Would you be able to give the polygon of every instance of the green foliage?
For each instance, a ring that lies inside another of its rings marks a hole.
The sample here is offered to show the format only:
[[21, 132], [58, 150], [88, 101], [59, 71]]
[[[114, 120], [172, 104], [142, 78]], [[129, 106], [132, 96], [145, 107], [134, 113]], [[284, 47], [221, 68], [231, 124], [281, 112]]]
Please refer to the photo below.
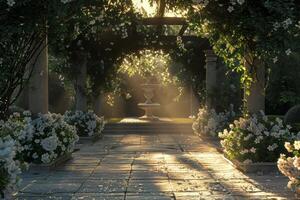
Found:
[[267, 113], [274, 114], [280, 114], [284, 115], [288, 110], [295, 105], [300, 104], [300, 88], [298, 87], [300, 84], [300, 63], [299, 54], [293, 54], [289, 57], [284, 57], [280, 59], [278, 63], [274, 64], [270, 72], [269, 80], [267, 85], [266, 92], [266, 109]]
[[4, 168], [4, 162], [2, 161], [0, 161], [0, 197], [3, 198], [4, 198], [4, 191], [9, 183], [10, 183], [10, 176], [7, 170], [7, 169]]
[[28, 80], [32, 72], [32, 67], [36, 61], [36, 58], [45, 47], [45, 42], [46, 35], [56, 35], [59, 31], [58, 24], [65, 23], [67, 18], [72, 16], [75, 7], [85, 1], [76, 1], [78, 4], [71, 8], [69, 4], [66, 4], [58, 0], [48, 1], [35, 1], [31, 0], [15, 1], [0, 0], [0, 7], [1, 12], [0, 23], [0, 81], [0, 118], [8, 118], [8, 108], [16, 99], [22, 90], [25, 82]]
[[[92, 38], [105, 37], [110, 30], [114, 30], [115, 35], [123, 36], [127, 34], [123, 31], [131, 24], [118, 22], [123, 22], [132, 17], [131, 1], [114, 1], [104, 0], [93, 1], [89, 0], [67, 1], [58, 0], [48, 1], [38, 1], [38, 2], [31, 0], [13, 1], [0, 0], [0, 7], [1, 12], [0, 23], [0, 68], [1, 72], [0, 91], [1, 91], [0, 102], [1, 118], [7, 118], [8, 107], [14, 102], [23, 88], [24, 84], [31, 75], [32, 67], [35, 62], [35, 58], [45, 46], [44, 42], [47, 34], [51, 50], [61, 57], [67, 58], [69, 52], [73, 49], [81, 51], [85, 49], [81, 38]], [[16, 96], [12, 95], [17, 87]]]
[[[285, 53], [290, 54], [291, 44], [295, 32], [297, 20], [296, 11], [296, 6], [293, 0], [251, 1], [247, 1], [241, 3], [230, 1], [207, 1], [197, 1], [200, 3], [194, 5], [195, 9], [191, 9], [189, 16], [193, 23], [194, 28], [198, 30], [200, 34], [208, 38], [213, 46], [216, 53], [223, 58], [226, 63], [233, 69], [244, 74], [241, 78], [242, 82], [248, 89], [252, 81], [255, 81], [255, 74], [256, 70], [254, 65], [255, 59], [259, 59], [268, 66], [268, 64], [276, 60], [278, 55]], [[250, 65], [250, 69], [246, 69], [245, 62]]]
[[147, 79], [151, 77], [154, 77], [158, 83], [160, 83], [164, 85], [167, 85], [171, 83], [175, 83], [176, 81], [171, 75], [169, 72], [169, 68], [171, 60], [170, 56], [162, 51], [157, 51], [143, 50], [125, 57], [118, 71], [118, 72], [122, 74], [126, 74], [130, 77], [137, 75]]

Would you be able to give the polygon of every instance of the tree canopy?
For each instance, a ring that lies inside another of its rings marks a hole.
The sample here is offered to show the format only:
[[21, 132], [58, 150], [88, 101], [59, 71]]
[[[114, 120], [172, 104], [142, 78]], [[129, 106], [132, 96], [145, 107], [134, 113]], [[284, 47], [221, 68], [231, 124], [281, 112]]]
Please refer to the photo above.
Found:
[[[100, 56], [87, 52], [92, 49], [91, 45], [96, 41], [100, 41], [102, 50], [100, 55], [103, 59], [97, 61], [90, 59], [91, 70], [93, 74], [103, 75], [107, 78], [116, 73], [116, 64], [126, 55], [126, 51], [122, 53], [117, 48], [120, 42], [137, 32], [143, 32], [147, 37], [144, 42], [155, 45], [154, 41], [164, 30], [164, 26], [150, 27], [144, 27], [136, 26], [145, 14], [146, 10], [141, 11], [136, 9], [135, 3], [140, 0], [53, 0], [49, 1], [19, 0], [0, 0], [0, 68], [1, 72], [0, 87], [0, 106], [1, 112], [5, 113], [8, 107], [15, 99], [13, 93], [16, 89], [22, 90], [24, 83], [30, 75], [26, 71], [31, 72], [29, 63], [37, 54], [47, 34], [49, 41], [49, 46], [54, 54], [68, 60], [74, 52], [86, 52], [90, 58]], [[176, 0], [147, 0], [151, 4], [156, 4], [156, 16], [163, 17], [167, 13], [174, 16], [182, 16], [188, 23], [188, 33], [193, 33], [200, 37], [207, 38], [217, 54], [233, 69], [243, 74], [241, 80], [247, 88], [255, 78], [256, 67], [253, 63], [255, 59], [261, 60], [269, 67], [268, 63], [276, 63], [282, 54], [289, 55], [298, 50], [300, 21], [299, 12], [300, 4], [295, 0]], [[250, 70], [245, 68], [245, 61], [252, 66]], [[183, 50], [188, 44], [182, 44]], [[104, 84], [110, 78], [102, 80]]]

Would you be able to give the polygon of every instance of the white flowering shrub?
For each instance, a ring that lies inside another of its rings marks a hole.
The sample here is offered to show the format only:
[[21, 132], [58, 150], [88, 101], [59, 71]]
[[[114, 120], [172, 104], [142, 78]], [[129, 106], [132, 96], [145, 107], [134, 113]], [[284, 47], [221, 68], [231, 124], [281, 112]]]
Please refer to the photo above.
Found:
[[281, 173], [288, 177], [290, 181], [289, 181], [287, 186], [292, 190], [300, 194], [300, 142], [299, 140], [297, 141], [292, 142], [294, 143], [286, 142], [285, 145], [284, 145], [286, 149], [292, 156], [293, 157], [288, 157], [284, 154], [281, 154], [280, 157], [277, 162], [278, 169], [282, 172]]
[[231, 123], [233, 120], [235, 116], [235, 112], [233, 111], [232, 106], [231, 107], [230, 111], [229, 111], [218, 113], [213, 109], [209, 110], [207, 107], [201, 108], [199, 110], [197, 117], [193, 123], [192, 127], [195, 133], [199, 135], [213, 136], [214, 137], [218, 136], [218, 133], [228, 127], [229, 123]]
[[99, 136], [101, 135], [104, 128], [105, 123], [103, 117], [98, 117], [94, 112], [90, 111], [86, 112], [78, 111], [68, 111], [64, 114], [64, 118], [67, 123], [76, 127], [77, 132], [79, 136]]
[[73, 152], [75, 144], [78, 140], [78, 137], [76, 133], [75, 127], [72, 126], [66, 123], [63, 116], [59, 114], [46, 114], [44, 115], [39, 115], [37, 119], [31, 120], [26, 124], [24, 128], [18, 136], [18, 140], [20, 144], [22, 153], [23, 159], [29, 163], [34, 163], [39, 164], [43, 163], [47, 164], [50, 163], [57, 158], [68, 153]]
[[229, 131], [226, 129], [218, 134], [221, 139], [221, 144], [224, 149], [225, 155], [230, 159], [237, 160], [241, 162], [247, 163], [256, 162], [276, 162], [281, 152], [285, 152], [284, 145], [284, 141], [289, 141], [295, 137], [295, 134], [291, 132], [291, 126], [287, 125], [284, 125], [282, 120], [278, 118], [275, 120], [270, 120], [262, 111], [260, 114], [256, 115], [249, 116], [245, 118], [240, 118], [239, 120], [235, 120], [234, 123], [229, 125]]
[[[18, 139], [18, 137], [22, 134], [27, 121], [28, 121], [28, 117], [22, 117], [19, 113], [15, 113], [11, 115], [7, 121], [0, 121], [0, 193], [3, 198], [7, 198], [3, 193], [8, 193], [16, 187], [20, 180], [21, 179], [17, 176], [21, 173], [21, 169], [27, 168], [27, 164], [28, 163], [24, 162], [24, 158], [22, 152], [22, 148]], [[24, 112], [24, 116], [28, 115], [28, 112]]]
[[20, 180], [21, 179], [17, 176], [21, 173], [21, 164], [15, 157], [16, 153], [15, 146], [15, 141], [9, 136], [3, 136], [2, 132], [2, 128], [0, 131], [1, 132], [0, 143], [0, 192], [1, 198], [5, 198], [4, 194], [8, 191], [14, 189], [18, 184]]
[[14, 140], [15, 144], [16, 155], [16, 159], [24, 163], [25, 161], [24, 155], [23, 152], [23, 148], [20, 142], [25, 137], [26, 133], [24, 130], [28, 123], [32, 121], [31, 117], [31, 113], [27, 111], [26, 111], [21, 114], [16, 112], [11, 115], [4, 123], [4, 121], [0, 121], [0, 125], [2, 134], [7, 135], [9, 135]]

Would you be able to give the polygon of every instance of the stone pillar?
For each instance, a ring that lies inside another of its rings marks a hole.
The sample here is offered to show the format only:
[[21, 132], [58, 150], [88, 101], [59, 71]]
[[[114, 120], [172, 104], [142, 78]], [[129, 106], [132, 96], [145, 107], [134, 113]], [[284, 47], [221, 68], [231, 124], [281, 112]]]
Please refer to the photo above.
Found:
[[33, 69], [32, 74], [30, 78], [28, 90], [28, 101], [29, 99], [28, 106], [30, 111], [35, 115], [39, 113], [45, 114], [48, 113], [48, 52], [47, 37], [46, 37], [37, 53], [37, 57], [33, 57], [32, 62], [34, 68]]
[[76, 103], [76, 110], [85, 111], [83, 112], [87, 111], [87, 91], [86, 87], [87, 75], [87, 59], [86, 55], [83, 55], [81, 54], [77, 61], [77, 63], [74, 63], [72, 64], [76, 66], [72, 66], [78, 68], [75, 81], [75, 85], [76, 97], [75, 99]]
[[205, 65], [206, 71], [206, 103], [207, 107], [212, 108], [214, 108], [214, 104], [216, 97], [212, 96], [217, 94], [214, 92], [217, 86], [217, 59], [218, 59], [216, 55], [213, 51], [214, 50], [207, 50], [205, 51], [204, 51], [206, 59], [206, 67]]
[[[248, 112], [251, 113], [257, 113], [262, 110], [263, 111], [265, 111], [265, 67], [263, 63], [259, 60], [255, 59], [253, 62], [253, 66], [255, 69], [256, 74], [254, 75], [253, 76], [253, 81], [255, 81], [251, 84], [249, 93], [248, 95], [245, 90], [244, 94], [244, 98], [245, 106]], [[245, 65], [246, 65], [246, 69], [252, 72], [250, 64], [246, 62]]]
[[93, 101], [94, 106], [93, 111], [94, 109], [95, 114], [99, 116], [100, 118], [101, 114], [101, 99], [102, 95], [100, 94], [96, 97], [94, 97], [94, 103]]

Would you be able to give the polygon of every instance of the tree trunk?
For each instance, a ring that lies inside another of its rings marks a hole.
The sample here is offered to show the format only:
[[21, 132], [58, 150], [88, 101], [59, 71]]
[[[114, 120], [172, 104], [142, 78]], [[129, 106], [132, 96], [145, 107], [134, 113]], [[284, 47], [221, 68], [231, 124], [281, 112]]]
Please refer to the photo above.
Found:
[[246, 68], [252, 77], [253, 81], [249, 89], [250, 89], [249, 94], [246, 93], [246, 90], [244, 94], [245, 106], [247, 110], [250, 114], [258, 113], [260, 111], [265, 111], [265, 67], [263, 62], [255, 58], [254, 58], [252, 62], [250, 61], [249, 63], [249, 61], [245, 63]]

